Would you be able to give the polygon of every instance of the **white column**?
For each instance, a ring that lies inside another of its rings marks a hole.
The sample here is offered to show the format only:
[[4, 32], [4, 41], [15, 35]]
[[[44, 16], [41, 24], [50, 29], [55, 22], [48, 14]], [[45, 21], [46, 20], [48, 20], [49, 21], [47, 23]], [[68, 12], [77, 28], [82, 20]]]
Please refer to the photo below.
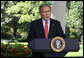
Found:
[[52, 9], [51, 18], [55, 19], [59, 21], [60, 21], [62, 28], [65, 34], [65, 19], [66, 15], [65, 17], [66, 13], [66, 1], [53, 1], [52, 4]]

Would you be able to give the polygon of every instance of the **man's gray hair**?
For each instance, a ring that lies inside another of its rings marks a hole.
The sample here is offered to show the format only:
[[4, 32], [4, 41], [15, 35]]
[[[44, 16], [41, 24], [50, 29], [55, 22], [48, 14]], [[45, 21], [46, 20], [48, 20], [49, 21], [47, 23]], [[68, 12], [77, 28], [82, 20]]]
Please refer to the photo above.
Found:
[[46, 4], [41, 4], [39, 7], [39, 12], [41, 12], [41, 9], [46, 6], [50, 7], [50, 11], [51, 9], [50, 5]]

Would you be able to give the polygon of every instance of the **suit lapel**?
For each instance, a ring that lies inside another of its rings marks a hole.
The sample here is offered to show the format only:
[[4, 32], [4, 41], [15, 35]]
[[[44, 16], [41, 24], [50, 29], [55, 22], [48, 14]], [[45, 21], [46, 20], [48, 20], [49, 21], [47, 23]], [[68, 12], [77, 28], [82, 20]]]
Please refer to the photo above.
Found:
[[48, 36], [48, 38], [52, 38], [53, 28], [54, 28], [54, 24], [52, 19], [50, 19], [50, 26]]
[[41, 29], [39, 29], [42, 35], [41, 35], [44, 39], [45, 37], [45, 35], [43, 25], [42, 19], [40, 19], [39, 26], [40, 24], [39, 28]]

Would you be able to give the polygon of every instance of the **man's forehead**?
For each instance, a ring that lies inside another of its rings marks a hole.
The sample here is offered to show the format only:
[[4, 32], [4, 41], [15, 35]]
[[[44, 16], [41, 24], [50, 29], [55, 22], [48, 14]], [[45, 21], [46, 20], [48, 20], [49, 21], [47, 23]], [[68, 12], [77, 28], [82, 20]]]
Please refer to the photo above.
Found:
[[50, 10], [50, 7], [49, 6], [46, 6], [42, 7], [42, 9], [45, 8], [49, 8]]
[[48, 7], [44, 7], [43, 6], [42, 11], [49, 11], [51, 9]]

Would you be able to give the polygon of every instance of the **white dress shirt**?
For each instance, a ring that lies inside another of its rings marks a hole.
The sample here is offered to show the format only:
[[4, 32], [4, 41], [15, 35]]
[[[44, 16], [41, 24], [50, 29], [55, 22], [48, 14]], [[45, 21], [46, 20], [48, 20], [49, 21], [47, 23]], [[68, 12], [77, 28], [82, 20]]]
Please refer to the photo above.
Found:
[[[49, 34], [50, 22], [50, 18], [47, 22], [48, 22], [48, 32]], [[46, 21], [42, 18], [43, 24], [44, 30], [45, 28], [45, 23]]]

